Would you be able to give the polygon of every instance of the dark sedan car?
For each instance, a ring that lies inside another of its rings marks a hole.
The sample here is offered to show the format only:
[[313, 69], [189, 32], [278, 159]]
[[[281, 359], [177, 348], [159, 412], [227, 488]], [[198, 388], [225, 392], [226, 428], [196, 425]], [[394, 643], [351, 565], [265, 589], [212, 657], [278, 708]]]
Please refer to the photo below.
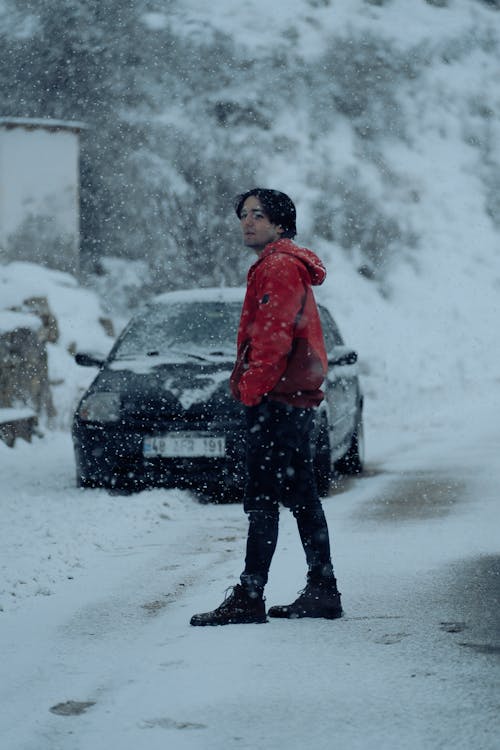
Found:
[[[81, 400], [74, 416], [72, 431], [76, 462], [76, 483], [82, 487], [102, 487], [130, 490], [157, 485], [189, 488], [214, 499], [227, 501], [241, 498], [244, 481], [244, 445], [243, 407], [230, 396], [228, 381], [234, 359], [236, 335], [244, 292], [240, 287], [170, 292], [157, 297], [129, 322], [107, 357], [78, 352], [75, 359], [79, 365], [100, 367], [95, 379]], [[317, 413], [314, 443], [315, 465], [320, 493], [326, 495], [334, 469], [343, 473], [359, 473], [363, 466], [363, 398], [358, 378], [356, 352], [346, 347], [328, 310], [319, 306], [330, 368], [324, 386], [326, 397]]]

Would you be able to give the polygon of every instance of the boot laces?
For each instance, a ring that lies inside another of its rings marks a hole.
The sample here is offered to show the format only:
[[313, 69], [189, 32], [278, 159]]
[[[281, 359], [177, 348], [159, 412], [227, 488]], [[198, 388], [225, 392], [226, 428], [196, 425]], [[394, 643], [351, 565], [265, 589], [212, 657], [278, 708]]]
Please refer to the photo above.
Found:
[[236, 584], [227, 588], [224, 593], [224, 599], [218, 609], [223, 610], [233, 603], [233, 601], [239, 599], [242, 592], [243, 592], [243, 588], [240, 584]]

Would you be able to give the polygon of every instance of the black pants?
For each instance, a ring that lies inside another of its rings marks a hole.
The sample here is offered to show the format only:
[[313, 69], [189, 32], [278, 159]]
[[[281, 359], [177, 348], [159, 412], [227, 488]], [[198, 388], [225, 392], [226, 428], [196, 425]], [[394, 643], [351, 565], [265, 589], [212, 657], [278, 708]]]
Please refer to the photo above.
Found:
[[328, 528], [317, 490], [311, 453], [311, 438], [314, 416], [314, 409], [293, 407], [266, 399], [260, 405], [246, 408], [247, 428], [247, 482], [244, 500], [244, 508], [249, 518], [245, 568], [241, 576], [242, 583], [250, 587], [262, 589], [267, 582], [269, 569], [277, 542], [280, 503], [291, 510], [296, 519], [309, 570], [309, 575], [314, 578], [333, 578]]

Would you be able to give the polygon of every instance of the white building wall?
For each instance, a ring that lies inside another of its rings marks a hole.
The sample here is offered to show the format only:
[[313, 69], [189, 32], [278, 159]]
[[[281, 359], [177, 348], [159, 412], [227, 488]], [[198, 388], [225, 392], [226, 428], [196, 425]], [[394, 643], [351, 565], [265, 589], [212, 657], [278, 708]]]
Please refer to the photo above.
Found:
[[0, 247], [7, 260], [19, 259], [39, 262], [52, 267], [76, 273], [78, 269], [79, 241], [79, 131], [80, 125], [55, 121], [10, 120], [0, 118]]

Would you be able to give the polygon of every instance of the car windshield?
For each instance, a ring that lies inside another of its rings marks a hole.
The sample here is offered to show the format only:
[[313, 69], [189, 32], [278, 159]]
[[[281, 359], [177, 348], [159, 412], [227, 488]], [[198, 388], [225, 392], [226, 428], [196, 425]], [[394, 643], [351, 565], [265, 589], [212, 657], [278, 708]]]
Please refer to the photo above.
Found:
[[117, 345], [112, 359], [120, 359], [138, 356], [168, 356], [174, 354], [184, 354], [195, 357], [207, 355], [233, 355], [235, 351], [237, 330], [242, 303], [234, 302], [200, 302], [192, 301], [157, 305], [149, 307], [145, 312], [133, 318]]

